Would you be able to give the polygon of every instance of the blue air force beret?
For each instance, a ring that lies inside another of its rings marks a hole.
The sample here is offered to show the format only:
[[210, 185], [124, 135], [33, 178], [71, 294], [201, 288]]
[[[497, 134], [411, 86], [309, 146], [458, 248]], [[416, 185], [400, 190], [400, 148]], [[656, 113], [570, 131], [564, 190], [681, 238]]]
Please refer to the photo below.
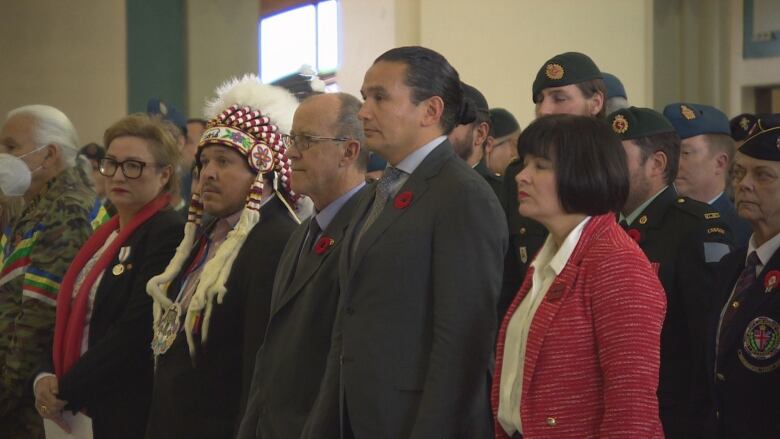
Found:
[[756, 115], [747, 113], [743, 113], [731, 119], [730, 122], [731, 137], [736, 141], [740, 141], [744, 140], [748, 137], [752, 127], [758, 119]]
[[520, 127], [515, 117], [508, 111], [502, 108], [495, 108], [490, 110], [490, 117], [491, 121], [490, 128], [490, 136], [497, 138], [503, 137], [518, 131]]
[[602, 79], [602, 73], [591, 58], [582, 53], [576, 52], [567, 52], [555, 56], [542, 65], [537, 74], [532, 87], [532, 101], [536, 102], [537, 97], [543, 89], [553, 87], [559, 87], [583, 82], [595, 79]]
[[163, 101], [157, 98], [152, 98], [147, 103], [147, 113], [150, 115], [159, 115], [163, 119], [172, 123], [176, 126], [181, 129], [182, 133], [186, 135], [187, 131], [187, 120], [185, 116], [177, 111], [175, 107], [167, 104]]
[[622, 83], [619, 78], [612, 74], [606, 72], [602, 72], [602, 76], [604, 81], [607, 92], [606, 99], [617, 97], [622, 97], [627, 99], [627, 95], [624, 87]]
[[613, 131], [623, 140], [629, 140], [658, 134], [669, 133], [674, 133], [675, 129], [667, 119], [661, 114], [649, 108], [632, 107], [620, 109], [610, 114], [607, 119]]
[[728, 118], [723, 112], [712, 106], [689, 103], [675, 103], [666, 106], [663, 112], [664, 116], [670, 121], [682, 139], [684, 139], [703, 134], [722, 134], [730, 136], [731, 134]]
[[738, 151], [743, 154], [761, 160], [776, 161], [780, 161], [780, 114], [772, 114], [760, 117], [754, 125], [750, 135], [740, 147]]

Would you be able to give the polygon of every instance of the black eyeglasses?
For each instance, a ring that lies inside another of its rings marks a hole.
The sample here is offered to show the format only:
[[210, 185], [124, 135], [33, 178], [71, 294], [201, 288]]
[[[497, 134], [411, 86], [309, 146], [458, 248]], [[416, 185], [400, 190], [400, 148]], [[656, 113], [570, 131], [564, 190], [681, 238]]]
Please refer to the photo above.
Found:
[[156, 167], [156, 164], [150, 164], [140, 161], [131, 159], [119, 162], [111, 158], [103, 158], [99, 160], [99, 171], [103, 176], [112, 177], [116, 174], [118, 168], [121, 168], [125, 177], [129, 179], [138, 179], [142, 174], [145, 166], [151, 166]]
[[352, 139], [345, 137], [337, 137], [339, 138], [312, 135], [298, 134], [283, 134], [282, 139], [286, 147], [294, 147], [299, 151], [305, 151], [309, 149], [316, 143], [325, 141], [342, 142], [347, 141]]

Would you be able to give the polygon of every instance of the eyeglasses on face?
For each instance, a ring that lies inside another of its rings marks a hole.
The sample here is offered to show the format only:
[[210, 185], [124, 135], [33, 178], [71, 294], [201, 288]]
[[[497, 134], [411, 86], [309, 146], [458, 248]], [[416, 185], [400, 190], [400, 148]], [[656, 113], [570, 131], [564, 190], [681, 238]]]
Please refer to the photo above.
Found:
[[311, 148], [313, 144], [326, 141], [339, 142], [347, 141], [352, 139], [345, 137], [330, 137], [311, 135], [299, 134], [291, 133], [282, 135], [282, 140], [286, 147], [293, 147], [302, 152]]
[[140, 161], [130, 159], [120, 162], [112, 158], [103, 158], [99, 160], [99, 171], [103, 176], [112, 177], [116, 174], [118, 168], [121, 168], [124, 176], [129, 179], [136, 179], [141, 176], [145, 167], [150, 166], [155, 167], [159, 165], [155, 164], [150, 164]]

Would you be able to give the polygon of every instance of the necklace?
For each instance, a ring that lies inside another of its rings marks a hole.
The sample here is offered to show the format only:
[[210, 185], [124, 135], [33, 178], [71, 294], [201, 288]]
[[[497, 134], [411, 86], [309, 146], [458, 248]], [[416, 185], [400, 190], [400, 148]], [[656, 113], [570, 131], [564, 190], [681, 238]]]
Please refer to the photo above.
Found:
[[181, 303], [183, 298], [183, 294], [187, 287], [190, 275], [204, 264], [207, 258], [211, 243], [210, 239], [206, 238], [206, 245], [199, 245], [201, 250], [185, 274], [183, 281], [178, 294], [174, 301], [164, 312], [160, 319], [154, 326], [154, 333], [151, 345], [152, 351], [156, 357], [165, 353], [171, 348], [181, 328], [181, 318], [182, 310]]

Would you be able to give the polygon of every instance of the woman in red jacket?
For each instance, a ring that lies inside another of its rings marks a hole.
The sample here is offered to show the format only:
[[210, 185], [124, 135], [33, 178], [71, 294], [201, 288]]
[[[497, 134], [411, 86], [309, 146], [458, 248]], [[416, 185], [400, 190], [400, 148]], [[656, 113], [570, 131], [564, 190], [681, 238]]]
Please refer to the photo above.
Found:
[[547, 240], [535, 258], [500, 328], [497, 345], [496, 371], [491, 391], [497, 438], [663, 438], [656, 395], [658, 379], [660, 334], [665, 312], [665, 293], [649, 262], [636, 244], [616, 223], [615, 215], [628, 197], [629, 181], [625, 151], [605, 122], [592, 118], [567, 115], [555, 115], [538, 119], [521, 134], [518, 145], [525, 168], [516, 176], [520, 214], [540, 222], [550, 231]]

